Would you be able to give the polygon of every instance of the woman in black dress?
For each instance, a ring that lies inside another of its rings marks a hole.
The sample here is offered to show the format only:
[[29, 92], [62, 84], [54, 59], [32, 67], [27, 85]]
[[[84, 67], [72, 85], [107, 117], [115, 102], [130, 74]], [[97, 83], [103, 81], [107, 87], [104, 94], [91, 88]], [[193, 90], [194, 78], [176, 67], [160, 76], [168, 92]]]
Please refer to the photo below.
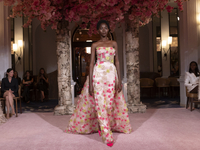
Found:
[[2, 81], [1, 87], [2, 95], [5, 99], [6, 97], [7, 116], [6, 114], [7, 120], [9, 117], [9, 110], [11, 106], [12, 112], [12, 114], [15, 115], [15, 112], [13, 104], [13, 98], [18, 96], [18, 82], [16, 78], [13, 78], [13, 76], [14, 72], [12, 68], [11, 68], [7, 69], [7, 71], [6, 78], [3, 78]]
[[45, 97], [46, 94], [47, 96], [48, 92], [48, 78], [46, 73], [44, 69], [45, 68], [41, 68], [39, 72], [39, 74], [37, 78], [37, 82], [38, 88], [41, 93], [41, 97], [42, 95], [41, 99], [42, 103]]
[[21, 83], [21, 79], [22, 78], [18, 77], [18, 72], [16, 71], [14, 71], [14, 76], [13, 77], [17, 79], [18, 83], [19, 86]]
[[23, 79], [23, 88], [24, 86], [23, 97], [25, 98], [25, 102], [30, 103], [30, 90], [32, 86], [33, 80], [33, 78], [31, 76], [30, 71], [26, 71], [25, 76]]

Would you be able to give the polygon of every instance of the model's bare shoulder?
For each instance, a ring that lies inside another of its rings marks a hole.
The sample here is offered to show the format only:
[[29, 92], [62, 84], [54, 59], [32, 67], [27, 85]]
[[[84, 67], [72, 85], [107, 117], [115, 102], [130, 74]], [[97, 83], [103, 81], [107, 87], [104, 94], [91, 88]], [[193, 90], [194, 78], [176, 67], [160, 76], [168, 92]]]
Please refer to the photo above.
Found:
[[95, 42], [90, 46], [95, 49], [98, 45], [98, 42]]
[[115, 49], [117, 46], [117, 42], [116, 41], [112, 41], [112, 44]]

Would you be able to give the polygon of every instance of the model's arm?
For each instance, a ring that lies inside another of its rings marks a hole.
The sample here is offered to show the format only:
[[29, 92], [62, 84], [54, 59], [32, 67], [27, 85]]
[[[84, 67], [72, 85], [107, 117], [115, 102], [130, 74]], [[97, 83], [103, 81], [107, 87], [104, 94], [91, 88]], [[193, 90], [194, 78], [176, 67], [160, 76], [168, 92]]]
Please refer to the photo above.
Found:
[[24, 84], [29, 84], [29, 81], [25, 81], [25, 77], [22, 82]]
[[22, 83], [25, 84], [27, 84], [24, 79], [23, 79]]
[[45, 79], [44, 77], [45, 82], [48, 83], [48, 77]]
[[93, 82], [92, 84], [93, 76], [93, 72], [95, 57], [95, 44], [92, 44], [91, 49], [91, 57], [90, 61], [89, 76], [89, 93], [92, 97], [94, 91], [93, 90]]
[[33, 77], [31, 80], [31, 83], [33, 83]]
[[188, 86], [192, 86], [192, 84], [190, 82], [189, 73], [187, 71], [185, 74], [185, 86], [190, 87]]
[[116, 43], [114, 40], [113, 45], [115, 49], [115, 64], [117, 71], [118, 78], [118, 82], [116, 88], [118, 89], [115, 89], [119, 91], [117, 92], [121, 92], [122, 88], [121, 82], [122, 84], [121, 80], [120, 71], [120, 69], [118, 55], [118, 50], [117, 41]]
[[30, 81], [27, 81], [27, 84], [32, 84], [33, 83], [33, 79], [32, 77]]

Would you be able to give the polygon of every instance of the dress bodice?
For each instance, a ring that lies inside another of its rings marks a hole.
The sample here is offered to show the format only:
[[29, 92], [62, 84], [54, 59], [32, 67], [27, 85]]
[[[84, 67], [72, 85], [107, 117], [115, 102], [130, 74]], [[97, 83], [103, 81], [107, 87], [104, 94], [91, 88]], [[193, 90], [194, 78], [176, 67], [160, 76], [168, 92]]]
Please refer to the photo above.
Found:
[[115, 49], [112, 47], [98, 47], [96, 48], [97, 58], [97, 62], [109, 62], [114, 63]]

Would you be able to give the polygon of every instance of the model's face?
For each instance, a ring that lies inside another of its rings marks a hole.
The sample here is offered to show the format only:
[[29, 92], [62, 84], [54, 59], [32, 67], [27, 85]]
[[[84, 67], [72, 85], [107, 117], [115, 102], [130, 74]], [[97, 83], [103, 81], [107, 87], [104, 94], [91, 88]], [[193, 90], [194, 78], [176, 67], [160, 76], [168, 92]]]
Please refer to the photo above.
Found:
[[44, 74], [44, 70], [42, 68], [40, 71], [41, 74]]
[[109, 31], [108, 26], [104, 23], [102, 23], [99, 28], [99, 30], [98, 30], [100, 35], [104, 37], [107, 36], [107, 35]]
[[27, 71], [26, 76], [29, 77], [30, 75], [29, 71], [28, 73]]
[[13, 71], [12, 69], [8, 74], [7, 72], [8, 77], [13, 77], [14, 72]]
[[196, 67], [197, 67], [195, 63], [192, 63], [190, 67], [192, 71], [195, 71]]
[[17, 77], [18, 73], [16, 72], [14, 72], [14, 77]]

